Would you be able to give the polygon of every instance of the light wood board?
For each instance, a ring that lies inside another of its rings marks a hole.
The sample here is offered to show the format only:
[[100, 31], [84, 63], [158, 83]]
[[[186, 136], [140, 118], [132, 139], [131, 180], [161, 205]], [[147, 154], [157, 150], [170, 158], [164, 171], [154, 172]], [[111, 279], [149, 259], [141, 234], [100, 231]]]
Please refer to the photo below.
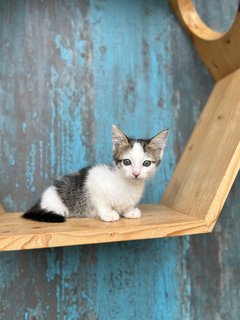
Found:
[[0, 216], [4, 215], [6, 213], [4, 208], [0, 202]]
[[196, 217], [200, 219], [205, 219], [209, 226], [214, 225], [216, 221], [240, 167], [240, 69], [222, 80], [215, 85], [204, 110], [182, 155], [162, 200], [162, 203], [176, 210]]
[[183, 25], [190, 35], [192, 41], [199, 55], [205, 64], [213, 78], [217, 81], [225, 77], [240, 68], [240, 4], [236, 14], [235, 19], [230, 29], [224, 33], [215, 31], [207, 26], [202, 20], [198, 14], [193, 3], [193, 0], [170, 0], [168, 1]]
[[210, 232], [211, 230], [206, 226], [205, 222], [170, 209], [161, 205], [142, 205], [141, 208], [143, 215], [141, 219], [127, 219], [123, 218], [116, 222], [104, 222], [97, 219], [73, 218], [64, 223], [43, 223], [27, 220], [22, 218], [20, 213], [9, 213], [0, 217], [0, 250], [4, 251], [65, 246], [110, 242], [134, 240], [184, 235]]
[[196, 12], [191, 0], [169, 0], [172, 6], [191, 36], [194, 44], [199, 53], [215, 80], [223, 79], [215, 85], [204, 110], [179, 162], [160, 205], [142, 205], [143, 218], [134, 220], [122, 219], [118, 222], [108, 223], [95, 219], [69, 219], [66, 223], [60, 224], [43, 223], [26, 220], [21, 217], [21, 213], [7, 213], [0, 205], [0, 250], [15, 250], [110, 242], [166, 237], [210, 232], [215, 224], [240, 167], [240, 70], [236, 70], [240, 67], [240, 31], [239, 27], [240, 13], [238, 12], [232, 27], [227, 33], [216, 32], [205, 25]]

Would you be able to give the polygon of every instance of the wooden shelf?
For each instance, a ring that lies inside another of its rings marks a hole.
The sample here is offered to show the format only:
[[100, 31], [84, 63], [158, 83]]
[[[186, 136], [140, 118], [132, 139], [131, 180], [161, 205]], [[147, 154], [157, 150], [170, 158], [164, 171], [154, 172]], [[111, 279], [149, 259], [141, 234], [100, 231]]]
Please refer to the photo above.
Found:
[[226, 32], [218, 32], [210, 28], [204, 23], [196, 10], [192, 0], [169, 0], [170, 5], [175, 12], [185, 29], [189, 34], [194, 45], [200, 57], [208, 69], [214, 80], [218, 81], [240, 68], [240, 34], [239, 30], [240, 16], [240, 0], [238, 0], [238, 8], [235, 19], [232, 24], [231, 28]]
[[210, 232], [215, 224], [240, 167], [240, 90], [240, 69], [216, 83], [198, 122], [188, 142], [165, 193], [160, 205], [141, 205], [143, 215], [142, 219], [122, 219], [117, 222], [106, 223], [96, 219], [77, 218], [68, 220], [64, 223], [58, 224], [43, 223], [31, 221], [21, 218], [20, 213], [6, 213], [0, 205], [0, 250], [15, 250], [87, 244], [145, 239], [195, 234]]
[[97, 219], [76, 218], [72, 218], [63, 223], [51, 224], [53, 223], [43, 223], [27, 220], [22, 218], [20, 213], [9, 213], [3, 214], [0, 218], [0, 250], [4, 251], [65, 246], [111, 242], [124, 241], [175, 236], [185, 235], [210, 232], [211, 230], [204, 221], [181, 213], [162, 205], [140, 205], [143, 215], [142, 219], [127, 219], [123, 218], [116, 222], [103, 222]]
[[6, 213], [0, 204], [0, 251], [53, 247], [144, 239], [195, 234], [211, 232], [218, 218], [222, 208], [240, 167], [240, 53], [240, 35], [239, 31], [240, 15], [240, 9], [232, 26], [228, 33], [218, 33], [205, 26], [198, 15], [191, 0], [170, 0], [171, 5], [190, 34], [193, 42], [200, 55], [213, 77], [217, 81], [198, 122], [187, 144], [165, 193], [160, 205], [141, 205], [143, 215], [142, 219], [122, 219], [117, 222], [106, 223], [96, 219], [74, 218], [60, 224], [41, 223], [22, 219], [20, 213]]

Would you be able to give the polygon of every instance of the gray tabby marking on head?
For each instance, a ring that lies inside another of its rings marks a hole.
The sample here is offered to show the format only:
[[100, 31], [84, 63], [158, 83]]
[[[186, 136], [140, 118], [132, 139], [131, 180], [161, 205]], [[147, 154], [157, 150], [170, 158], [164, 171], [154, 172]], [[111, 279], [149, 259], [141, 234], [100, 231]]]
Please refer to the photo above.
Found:
[[129, 139], [120, 129], [113, 125], [112, 128], [112, 132], [113, 150], [113, 156], [116, 163], [117, 163], [122, 160], [122, 155], [128, 151], [131, 147], [130, 141]]
[[128, 137], [118, 128], [113, 124], [112, 129], [113, 152], [114, 159], [117, 165], [123, 159], [123, 155], [134, 146], [135, 143], [139, 143], [142, 147], [145, 153], [150, 156], [155, 160], [157, 166], [159, 165], [162, 159], [163, 153], [167, 138], [168, 134], [168, 130], [162, 131], [150, 139], [136, 139]]
[[166, 141], [168, 136], [168, 129], [163, 131], [162, 131], [149, 140], [148, 144], [146, 146], [146, 152], [150, 155], [152, 155], [156, 162], [157, 167], [158, 166], [162, 160], [163, 154], [164, 149], [166, 145]]

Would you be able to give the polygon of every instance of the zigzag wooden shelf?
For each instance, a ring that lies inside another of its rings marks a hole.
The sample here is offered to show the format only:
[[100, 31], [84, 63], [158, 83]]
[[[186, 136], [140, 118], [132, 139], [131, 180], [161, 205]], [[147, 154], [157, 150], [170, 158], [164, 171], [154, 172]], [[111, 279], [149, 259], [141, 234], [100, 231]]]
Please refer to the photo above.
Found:
[[67, 222], [54, 224], [37, 222], [28, 220], [21, 218], [21, 213], [11, 213], [5, 214], [0, 217], [0, 250], [6, 251], [13, 250], [54, 247], [75, 245], [135, 240], [142, 239], [154, 238], [210, 232], [210, 230], [207, 226], [204, 220], [200, 220], [194, 217], [191, 217], [170, 209], [162, 205], [142, 205], [141, 208], [144, 216], [140, 219], [122, 219], [116, 222], [103, 222], [97, 219], [77, 218], [70, 218]]
[[187, 144], [162, 200], [159, 205], [140, 205], [144, 217], [134, 220], [123, 219], [113, 223], [108, 223], [95, 219], [73, 218], [62, 224], [41, 223], [22, 219], [19, 213], [6, 213], [0, 205], [0, 251], [16, 250], [86, 244], [154, 238], [194, 234], [211, 232], [218, 218], [222, 208], [240, 167], [240, 36], [240, 15], [239, 10], [232, 28], [225, 34], [213, 31], [204, 24], [196, 12], [191, 0], [171, 0], [170, 3], [189, 33], [198, 52], [208, 68], [214, 79], [218, 81], [215, 85], [197, 124]]

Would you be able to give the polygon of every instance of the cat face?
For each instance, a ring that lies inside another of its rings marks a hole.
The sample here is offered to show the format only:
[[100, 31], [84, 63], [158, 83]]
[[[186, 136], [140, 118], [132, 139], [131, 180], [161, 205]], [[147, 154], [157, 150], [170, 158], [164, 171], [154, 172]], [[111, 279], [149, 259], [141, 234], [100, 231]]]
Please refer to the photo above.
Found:
[[168, 130], [164, 130], [152, 138], [150, 139], [132, 139], [127, 137], [120, 129], [113, 125], [112, 128], [113, 154], [115, 162], [118, 168], [128, 179], [136, 180], [145, 180], [149, 178], [155, 174], [157, 168], [161, 162], [168, 134]]

